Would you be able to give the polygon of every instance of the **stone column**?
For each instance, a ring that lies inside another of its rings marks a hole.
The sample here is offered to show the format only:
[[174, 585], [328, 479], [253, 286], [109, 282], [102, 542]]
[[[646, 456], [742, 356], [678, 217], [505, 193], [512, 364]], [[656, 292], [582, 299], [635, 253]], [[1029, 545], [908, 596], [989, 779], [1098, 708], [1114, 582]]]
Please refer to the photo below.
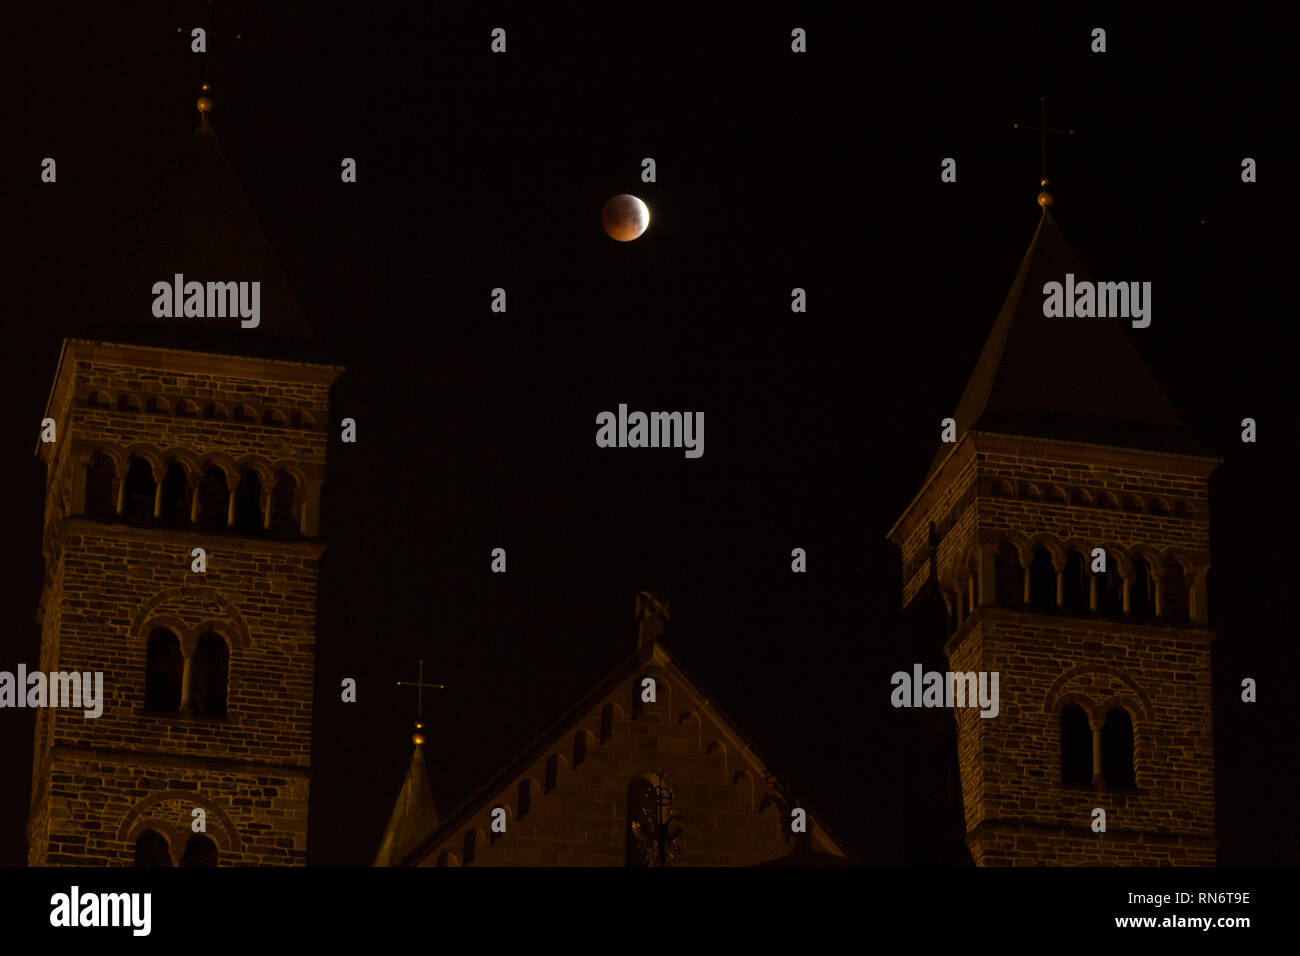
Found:
[[1098, 610], [1099, 605], [1098, 600], [1098, 580], [1096, 575], [1090, 573], [1089, 578], [1089, 596], [1090, 610], [1095, 614]]
[[1104, 782], [1104, 778], [1102, 770], [1102, 731], [1101, 727], [1094, 724], [1092, 728], [1093, 744], [1093, 781], [1094, 785], [1098, 785]]
[[1031, 604], [1031, 572], [1030, 567], [1026, 566], [1023, 569], [1023, 594], [1022, 603], [1027, 606]]
[[192, 647], [189, 653], [184, 653], [183, 662], [183, 670], [181, 690], [181, 697], [180, 714], [192, 714], [193, 710], [191, 699], [192, 663]]
[[115, 475], [115, 499], [116, 503], [115, 508], [116, 515], [120, 517], [124, 514], [125, 504], [125, 484], [126, 472], [124, 471]]

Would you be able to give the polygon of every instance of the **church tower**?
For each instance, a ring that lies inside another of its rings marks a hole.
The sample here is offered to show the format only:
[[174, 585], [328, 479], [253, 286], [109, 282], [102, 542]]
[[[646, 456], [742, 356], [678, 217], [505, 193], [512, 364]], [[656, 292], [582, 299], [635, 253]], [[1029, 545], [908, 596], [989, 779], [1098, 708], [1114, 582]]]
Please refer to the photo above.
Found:
[[905, 606], [941, 594], [948, 671], [998, 673], [1000, 703], [995, 715], [982, 716], [979, 706], [955, 706], [958, 772], [967, 844], [976, 865], [1213, 865], [1216, 853], [1211, 691], [1211, 632], [1207, 614], [1207, 574], [1210, 569], [1208, 479], [1218, 463], [1191, 439], [1129, 340], [1131, 319], [1044, 316], [1044, 284], [1089, 282], [1045, 204], [1040, 223], [955, 412], [955, 440], [942, 445], [922, 486], [888, 536], [902, 549]]
[[43, 708], [37, 720], [28, 844], [33, 865], [302, 865], [306, 859], [321, 501], [330, 387], [343, 369], [327, 364], [204, 113], [140, 240], [101, 300], [85, 333], [64, 339], [38, 452], [47, 467], [43, 548], [46, 575], [38, 613], [41, 670], [103, 674], [102, 715], [90, 718], [79, 709]]

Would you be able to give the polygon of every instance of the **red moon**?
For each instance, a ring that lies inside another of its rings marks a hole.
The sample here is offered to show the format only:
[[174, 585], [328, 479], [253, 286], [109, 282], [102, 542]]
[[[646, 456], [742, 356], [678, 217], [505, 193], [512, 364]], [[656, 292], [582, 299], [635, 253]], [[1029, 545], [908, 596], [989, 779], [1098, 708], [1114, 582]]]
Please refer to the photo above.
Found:
[[631, 241], [642, 235], [648, 226], [650, 217], [648, 207], [638, 198], [629, 194], [619, 194], [607, 201], [602, 210], [602, 224], [607, 234], [612, 238], [621, 242]]

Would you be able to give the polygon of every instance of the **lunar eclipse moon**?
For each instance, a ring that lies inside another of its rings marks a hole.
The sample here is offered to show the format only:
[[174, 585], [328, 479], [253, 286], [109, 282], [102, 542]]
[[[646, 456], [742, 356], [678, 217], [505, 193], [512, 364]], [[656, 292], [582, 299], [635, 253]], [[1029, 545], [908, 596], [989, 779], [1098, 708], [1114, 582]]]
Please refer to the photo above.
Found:
[[607, 234], [612, 238], [621, 242], [631, 241], [642, 235], [648, 226], [650, 216], [648, 208], [642, 200], [630, 194], [619, 194], [608, 200], [602, 209], [602, 225]]

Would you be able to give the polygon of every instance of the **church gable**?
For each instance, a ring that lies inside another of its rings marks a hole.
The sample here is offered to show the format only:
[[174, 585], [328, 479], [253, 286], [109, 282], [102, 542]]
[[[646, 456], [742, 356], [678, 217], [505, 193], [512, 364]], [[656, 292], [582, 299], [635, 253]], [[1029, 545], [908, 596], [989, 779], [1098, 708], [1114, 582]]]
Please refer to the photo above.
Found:
[[[409, 861], [413, 865], [579, 866], [674, 865], [756, 865], [791, 856], [798, 842], [790, 832], [790, 809], [748, 743], [658, 644], [648, 644], [447, 822]], [[845, 862], [850, 855], [814, 823], [810, 812], [807, 826], [814, 850]]]

